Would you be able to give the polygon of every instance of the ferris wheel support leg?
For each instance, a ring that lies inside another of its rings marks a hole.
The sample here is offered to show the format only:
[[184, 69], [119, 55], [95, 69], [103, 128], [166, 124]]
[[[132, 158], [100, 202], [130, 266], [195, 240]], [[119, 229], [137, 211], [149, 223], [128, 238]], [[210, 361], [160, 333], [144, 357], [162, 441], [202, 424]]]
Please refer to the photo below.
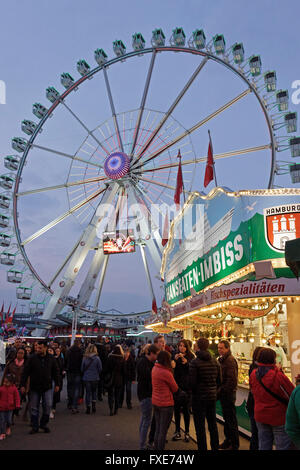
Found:
[[[156, 241], [161, 254], [163, 253], [164, 248], [162, 244], [162, 239], [158, 226], [155, 225], [153, 228], [152, 232], [154, 237]], [[136, 186], [135, 187], [136, 191], [139, 192], [142, 197], [146, 197], [146, 195], [142, 189], [140, 187]], [[154, 221], [153, 217], [151, 217], [151, 220], [152, 226]], [[158, 213], [161, 213], [161, 215], [163, 215], [158, 207]], [[153, 215], [152, 210], [151, 208], [151, 215]]]
[[95, 287], [96, 280], [101, 266], [105, 261], [105, 256], [102, 249], [102, 244], [99, 244], [87, 275], [85, 279], [79, 292], [79, 301], [81, 306], [84, 307], [86, 306], [88, 302]]
[[108, 262], [109, 258], [109, 255], [103, 255], [105, 256], [99, 281], [99, 285], [97, 291], [96, 298], [94, 306], [94, 310], [97, 311], [98, 309], [101, 294], [105, 276]]
[[155, 299], [155, 296], [153, 287], [150, 275], [149, 268], [146, 257], [144, 245], [140, 244], [140, 248], [144, 266], [148, 282], [152, 299]]
[[[74, 284], [80, 269], [84, 262], [90, 250], [94, 245], [99, 225], [104, 220], [104, 214], [100, 216], [96, 211], [91, 221], [84, 232], [82, 238], [69, 263], [65, 273], [59, 286], [54, 292], [48, 304], [42, 317], [42, 319], [49, 320], [56, 317], [66, 305], [65, 298], [69, 293]], [[119, 189], [118, 184], [114, 184], [111, 188], [111, 190], [108, 189], [101, 202], [103, 204], [111, 204]], [[43, 335], [45, 330], [38, 329], [34, 331], [34, 336]]]
[[161, 252], [155, 239], [153, 232], [157, 230], [157, 227], [151, 227], [152, 221], [149, 214], [147, 218], [143, 212], [146, 208], [141, 207], [141, 202], [139, 202], [135, 193], [135, 189], [131, 189], [128, 193], [128, 200], [129, 210], [131, 214], [135, 216], [135, 220], [136, 230], [139, 238], [145, 243], [148, 248], [150, 252], [151, 257], [154, 262], [158, 272], [160, 272], [161, 264], [161, 258], [162, 260]]

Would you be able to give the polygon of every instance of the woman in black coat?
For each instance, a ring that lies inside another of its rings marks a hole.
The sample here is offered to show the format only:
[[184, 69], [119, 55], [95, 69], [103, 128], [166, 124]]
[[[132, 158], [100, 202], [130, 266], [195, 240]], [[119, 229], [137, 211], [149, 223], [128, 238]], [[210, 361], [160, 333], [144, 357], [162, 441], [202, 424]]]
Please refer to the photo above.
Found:
[[174, 408], [175, 428], [175, 432], [172, 441], [181, 440], [180, 425], [181, 412], [183, 413], [185, 426], [185, 436], [184, 438], [185, 442], [189, 442], [190, 437], [189, 436], [190, 414], [189, 409], [191, 393], [189, 382], [189, 364], [195, 357], [190, 348], [188, 341], [183, 339], [178, 343], [178, 353], [174, 357], [175, 361], [174, 378], [179, 388], [186, 393], [186, 398], [184, 398], [184, 394], [174, 395]]
[[61, 353], [61, 348], [59, 347], [55, 349], [54, 354], [59, 373], [59, 391], [53, 393], [53, 403], [51, 412], [50, 417], [54, 418], [54, 416], [56, 409], [56, 404], [60, 402], [60, 394], [63, 387], [63, 380], [65, 375], [65, 371], [64, 368], [65, 362], [63, 357]]
[[128, 409], [132, 409], [131, 398], [131, 393], [132, 383], [135, 379], [136, 373], [136, 367], [135, 360], [133, 357], [129, 348], [126, 348], [124, 354], [124, 380], [123, 385], [120, 396], [119, 408], [122, 408], [125, 392], [126, 390], [126, 403]]
[[122, 389], [124, 381], [124, 353], [122, 348], [120, 345], [116, 345], [108, 356], [105, 367], [104, 378], [104, 386], [108, 392], [108, 402], [110, 410], [110, 416], [116, 415], [118, 411]]

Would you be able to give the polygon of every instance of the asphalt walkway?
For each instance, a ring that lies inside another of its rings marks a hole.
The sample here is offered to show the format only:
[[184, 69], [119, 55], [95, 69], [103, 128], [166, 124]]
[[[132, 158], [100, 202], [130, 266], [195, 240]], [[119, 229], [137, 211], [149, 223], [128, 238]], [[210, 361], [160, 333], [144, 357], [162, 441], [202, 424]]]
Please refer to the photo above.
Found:
[[[134, 385], [132, 407], [129, 411], [126, 406], [119, 410], [118, 415], [109, 416], [109, 409], [106, 395], [102, 402], [97, 401], [97, 410], [95, 414], [86, 415], [84, 403], [79, 406], [80, 413], [73, 415], [66, 407], [66, 384], [64, 384], [61, 403], [57, 404], [57, 410], [54, 419], [51, 419], [49, 426], [51, 431], [48, 435], [41, 431], [33, 436], [29, 434], [30, 429], [29, 422], [22, 419], [23, 410], [20, 412], [20, 416], [15, 418], [15, 424], [12, 428], [12, 435], [0, 443], [0, 450], [125, 450], [139, 450], [139, 433], [140, 411], [139, 403], [136, 396], [136, 385]], [[197, 450], [197, 446], [193, 440], [188, 443], [181, 441], [171, 441], [176, 427], [172, 422], [167, 437], [168, 441], [165, 450]], [[241, 437], [241, 449], [249, 449], [249, 442]], [[219, 424], [220, 442], [223, 442], [223, 426]], [[193, 421], [191, 416], [191, 436], [195, 437]]]

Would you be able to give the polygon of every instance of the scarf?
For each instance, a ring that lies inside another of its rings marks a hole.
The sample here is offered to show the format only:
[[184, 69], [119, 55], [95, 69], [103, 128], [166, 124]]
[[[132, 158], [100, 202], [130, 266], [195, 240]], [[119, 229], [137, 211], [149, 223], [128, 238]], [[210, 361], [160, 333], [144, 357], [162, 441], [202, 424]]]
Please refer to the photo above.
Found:
[[16, 363], [17, 367], [21, 367], [24, 363], [24, 359], [23, 358], [20, 362], [16, 357], [15, 361], [15, 365]]

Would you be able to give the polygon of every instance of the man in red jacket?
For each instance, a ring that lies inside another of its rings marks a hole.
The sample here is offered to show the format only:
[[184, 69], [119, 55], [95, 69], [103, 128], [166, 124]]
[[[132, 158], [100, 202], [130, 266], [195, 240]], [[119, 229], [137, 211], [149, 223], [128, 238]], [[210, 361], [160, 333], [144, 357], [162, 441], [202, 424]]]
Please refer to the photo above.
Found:
[[259, 446], [259, 450], [272, 450], [273, 442], [275, 440], [276, 450], [288, 450], [291, 446], [291, 441], [285, 430], [285, 420], [288, 402], [294, 386], [288, 378], [276, 365], [276, 352], [269, 348], [262, 348], [258, 357], [258, 368], [253, 371], [250, 376], [250, 386], [254, 399], [254, 417], [258, 428]]

